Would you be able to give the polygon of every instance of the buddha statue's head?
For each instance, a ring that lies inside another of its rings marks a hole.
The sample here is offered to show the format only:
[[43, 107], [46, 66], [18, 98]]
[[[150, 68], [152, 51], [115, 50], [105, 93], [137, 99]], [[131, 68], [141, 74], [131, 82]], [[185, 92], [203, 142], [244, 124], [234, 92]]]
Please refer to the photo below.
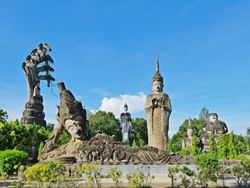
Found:
[[162, 92], [163, 90], [164, 85], [163, 82], [163, 78], [160, 73], [159, 68], [159, 59], [157, 55], [157, 61], [155, 71], [154, 78], [153, 76], [152, 91], [153, 93]]
[[124, 105], [124, 111], [127, 112], [128, 110], [128, 106], [126, 102]]
[[217, 113], [210, 113], [209, 116], [209, 122], [214, 122], [218, 121], [218, 117]]

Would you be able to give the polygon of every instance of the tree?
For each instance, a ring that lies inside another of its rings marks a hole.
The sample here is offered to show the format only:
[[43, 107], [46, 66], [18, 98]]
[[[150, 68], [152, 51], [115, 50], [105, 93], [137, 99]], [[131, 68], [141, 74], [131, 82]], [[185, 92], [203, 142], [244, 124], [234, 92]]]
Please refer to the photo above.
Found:
[[218, 171], [220, 166], [219, 165], [219, 161], [213, 156], [209, 154], [200, 154], [195, 157], [195, 160], [199, 170], [198, 173], [198, 179], [202, 185], [202, 187], [208, 187], [208, 181], [211, 181], [216, 182], [217, 180], [217, 175], [216, 175]]
[[199, 120], [205, 121], [208, 120], [209, 116], [209, 110], [207, 108], [203, 107], [200, 112], [199, 115]]
[[215, 136], [213, 132], [211, 135], [210, 133], [209, 140], [209, 154], [212, 156], [210, 157], [217, 158], [217, 147], [215, 139]]
[[120, 125], [119, 120], [115, 118], [114, 114], [110, 112], [100, 111], [99, 111], [94, 114], [90, 114], [89, 117], [89, 126], [91, 134], [91, 136], [93, 136], [98, 133], [104, 133], [111, 136], [114, 135], [116, 140], [121, 140], [122, 138], [121, 128]]
[[8, 122], [0, 123], [0, 150], [12, 149], [16, 149], [25, 151], [29, 154], [31, 158], [35, 160], [37, 156], [40, 143], [43, 142], [48, 139], [48, 136], [51, 131], [47, 130], [46, 128], [35, 125], [25, 125], [21, 124], [17, 121], [12, 121]]
[[147, 125], [147, 123], [145, 119], [143, 118], [134, 118], [136, 119], [132, 119], [132, 130], [133, 140], [135, 140], [137, 146], [142, 146], [147, 144], [148, 142]]
[[247, 139], [245, 138], [241, 135], [235, 135], [236, 145], [237, 150], [237, 154], [242, 154], [247, 153], [247, 148], [248, 142], [247, 144]]
[[218, 152], [218, 158], [221, 159], [226, 159], [227, 157], [228, 150], [226, 144], [226, 139], [225, 134], [221, 134], [219, 137]]
[[229, 141], [228, 145], [229, 151], [229, 157], [228, 155], [229, 159], [235, 159], [237, 155], [237, 152], [235, 140], [235, 136], [233, 132], [233, 130], [229, 135]]
[[192, 138], [192, 145], [191, 150], [192, 148], [192, 153], [194, 156], [200, 153], [200, 149], [198, 145], [199, 145], [199, 141], [196, 135], [195, 134]]
[[[181, 151], [182, 147], [182, 141], [187, 135], [187, 128], [189, 119], [186, 119], [179, 128], [179, 129], [176, 134], [175, 133], [169, 141], [168, 148], [168, 149], [173, 152], [177, 152]], [[204, 121], [198, 119], [194, 119], [192, 120], [193, 132], [193, 136], [196, 136], [198, 138], [201, 136], [202, 132], [202, 128], [204, 125]]]
[[8, 120], [8, 116], [7, 112], [0, 108], [0, 122], [6, 122], [7, 118]]

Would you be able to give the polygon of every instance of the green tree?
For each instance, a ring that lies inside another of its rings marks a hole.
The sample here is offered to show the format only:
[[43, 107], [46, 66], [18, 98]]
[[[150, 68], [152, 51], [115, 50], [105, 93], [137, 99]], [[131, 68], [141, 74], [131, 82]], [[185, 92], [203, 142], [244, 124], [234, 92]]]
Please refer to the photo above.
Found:
[[16, 149], [25, 151], [29, 154], [31, 158], [35, 159], [37, 158], [38, 150], [40, 143], [46, 141], [50, 132], [50, 131], [43, 127], [40, 127], [36, 125], [25, 125], [21, 124], [17, 121], [10, 121], [8, 122], [0, 123], [0, 150], [12, 149]]
[[245, 138], [241, 135], [235, 135], [236, 145], [237, 150], [237, 154], [245, 154], [243, 153], [247, 154], [247, 144], [248, 146], [247, 138]]
[[[176, 134], [175, 133], [169, 141], [168, 147], [169, 151], [176, 152], [180, 152], [182, 148], [182, 141], [187, 135], [187, 128], [189, 119], [186, 119], [179, 128], [179, 129]], [[193, 132], [193, 136], [197, 136], [198, 139], [200, 137], [202, 133], [202, 129], [204, 125], [204, 121], [196, 119], [194, 119], [192, 120]]]
[[202, 185], [202, 187], [208, 187], [208, 181], [218, 182], [217, 181], [217, 175], [216, 175], [218, 171], [220, 166], [219, 165], [219, 161], [213, 156], [209, 154], [200, 154], [195, 157], [195, 160], [198, 167], [198, 179]]
[[237, 156], [237, 152], [235, 140], [235, 136], [233, 132], [233, 130], [229, 135], [229, 144], [228, 142], [229, 156], [228, 154], [229, 159], [235, 159]]
[[0, 108], [0, 122], [6, 122], [7, 118], [8, 120], [8, 116], [7, 112]]
[[111, 136], [114, 135], [116, 140], [121, 140], [122, 138], [121, 129], [120, 125], [119, 120], [115, 118], [114, 114], [110, 112], [100, 111], [97, 112], [97, 113], [89, 115], [89, 126], [91, 134], [91, 136], [93, 136], [98, 133], [104, 133]]
[[192, 138], [192, 145], [191, 150], [192, 148], [192, 154], [195, 156], [200, 153], [200, 149], [198, 145], [199, 145], [199, 141], [196, 135], [195, 134]]
[[143, 118], [134, 118], [136, 119], [132, 119], [132, 130], [133, 140], [135, 140], [137, 146], [142, 146], [147, 144], [148, 142], [147, 125], [147, 123], [145, 119]]
[[227, 158], [228, 148], [227, 150], [226, 139], [225, 134], [221, 134], [219, 138], [218, 151], [218, 158], [221, 159], [225, 159]]
[[213, 158], [217, 158], [217, 147], [215, 139], [215, 136], [213, 132], [211, 135], [210, 133], [209, 140], [209, 153]]
[[200, 112], [199, 115], [199, 120], [205, 121], [208, 120], [209, 116], [209, 110], [207, 108], [203, 107]]
[[21, 165], [25, 165], [28, 159], [28, 153], [24, 152], [25, 151], [13, 150], [3, 150], [5, 151], [0, 151], [0, 174], [4, 172], [5, 173], [9, 174], [9, 175], [17, 171], [18, 167]]

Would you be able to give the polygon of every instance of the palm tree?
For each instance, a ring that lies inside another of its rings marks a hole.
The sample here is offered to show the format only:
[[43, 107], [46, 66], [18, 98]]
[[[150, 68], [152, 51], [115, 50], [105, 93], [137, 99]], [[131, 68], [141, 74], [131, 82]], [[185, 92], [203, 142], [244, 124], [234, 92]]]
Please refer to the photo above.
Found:
[[7, 112], [0, 108], [0, 122], [5, 122], [7, 120], [8, 116]]

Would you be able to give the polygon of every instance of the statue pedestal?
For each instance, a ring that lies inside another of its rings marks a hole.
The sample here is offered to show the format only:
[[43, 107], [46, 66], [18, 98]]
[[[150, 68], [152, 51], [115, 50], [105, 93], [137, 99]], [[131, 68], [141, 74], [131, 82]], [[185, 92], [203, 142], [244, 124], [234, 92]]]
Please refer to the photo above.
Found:
[[45, 114], [43, 111], [44, 107], [43, 106], [43, 100], [42, 96], [32, 96], [29, 102], [26, 103], [24, 113], [23, 111], [23, 116], [21, 120], [22, 123], [25, 124], [36, 124], [42, 126], [46, 126], [46, 121], [44, 120], [45, 116]]

